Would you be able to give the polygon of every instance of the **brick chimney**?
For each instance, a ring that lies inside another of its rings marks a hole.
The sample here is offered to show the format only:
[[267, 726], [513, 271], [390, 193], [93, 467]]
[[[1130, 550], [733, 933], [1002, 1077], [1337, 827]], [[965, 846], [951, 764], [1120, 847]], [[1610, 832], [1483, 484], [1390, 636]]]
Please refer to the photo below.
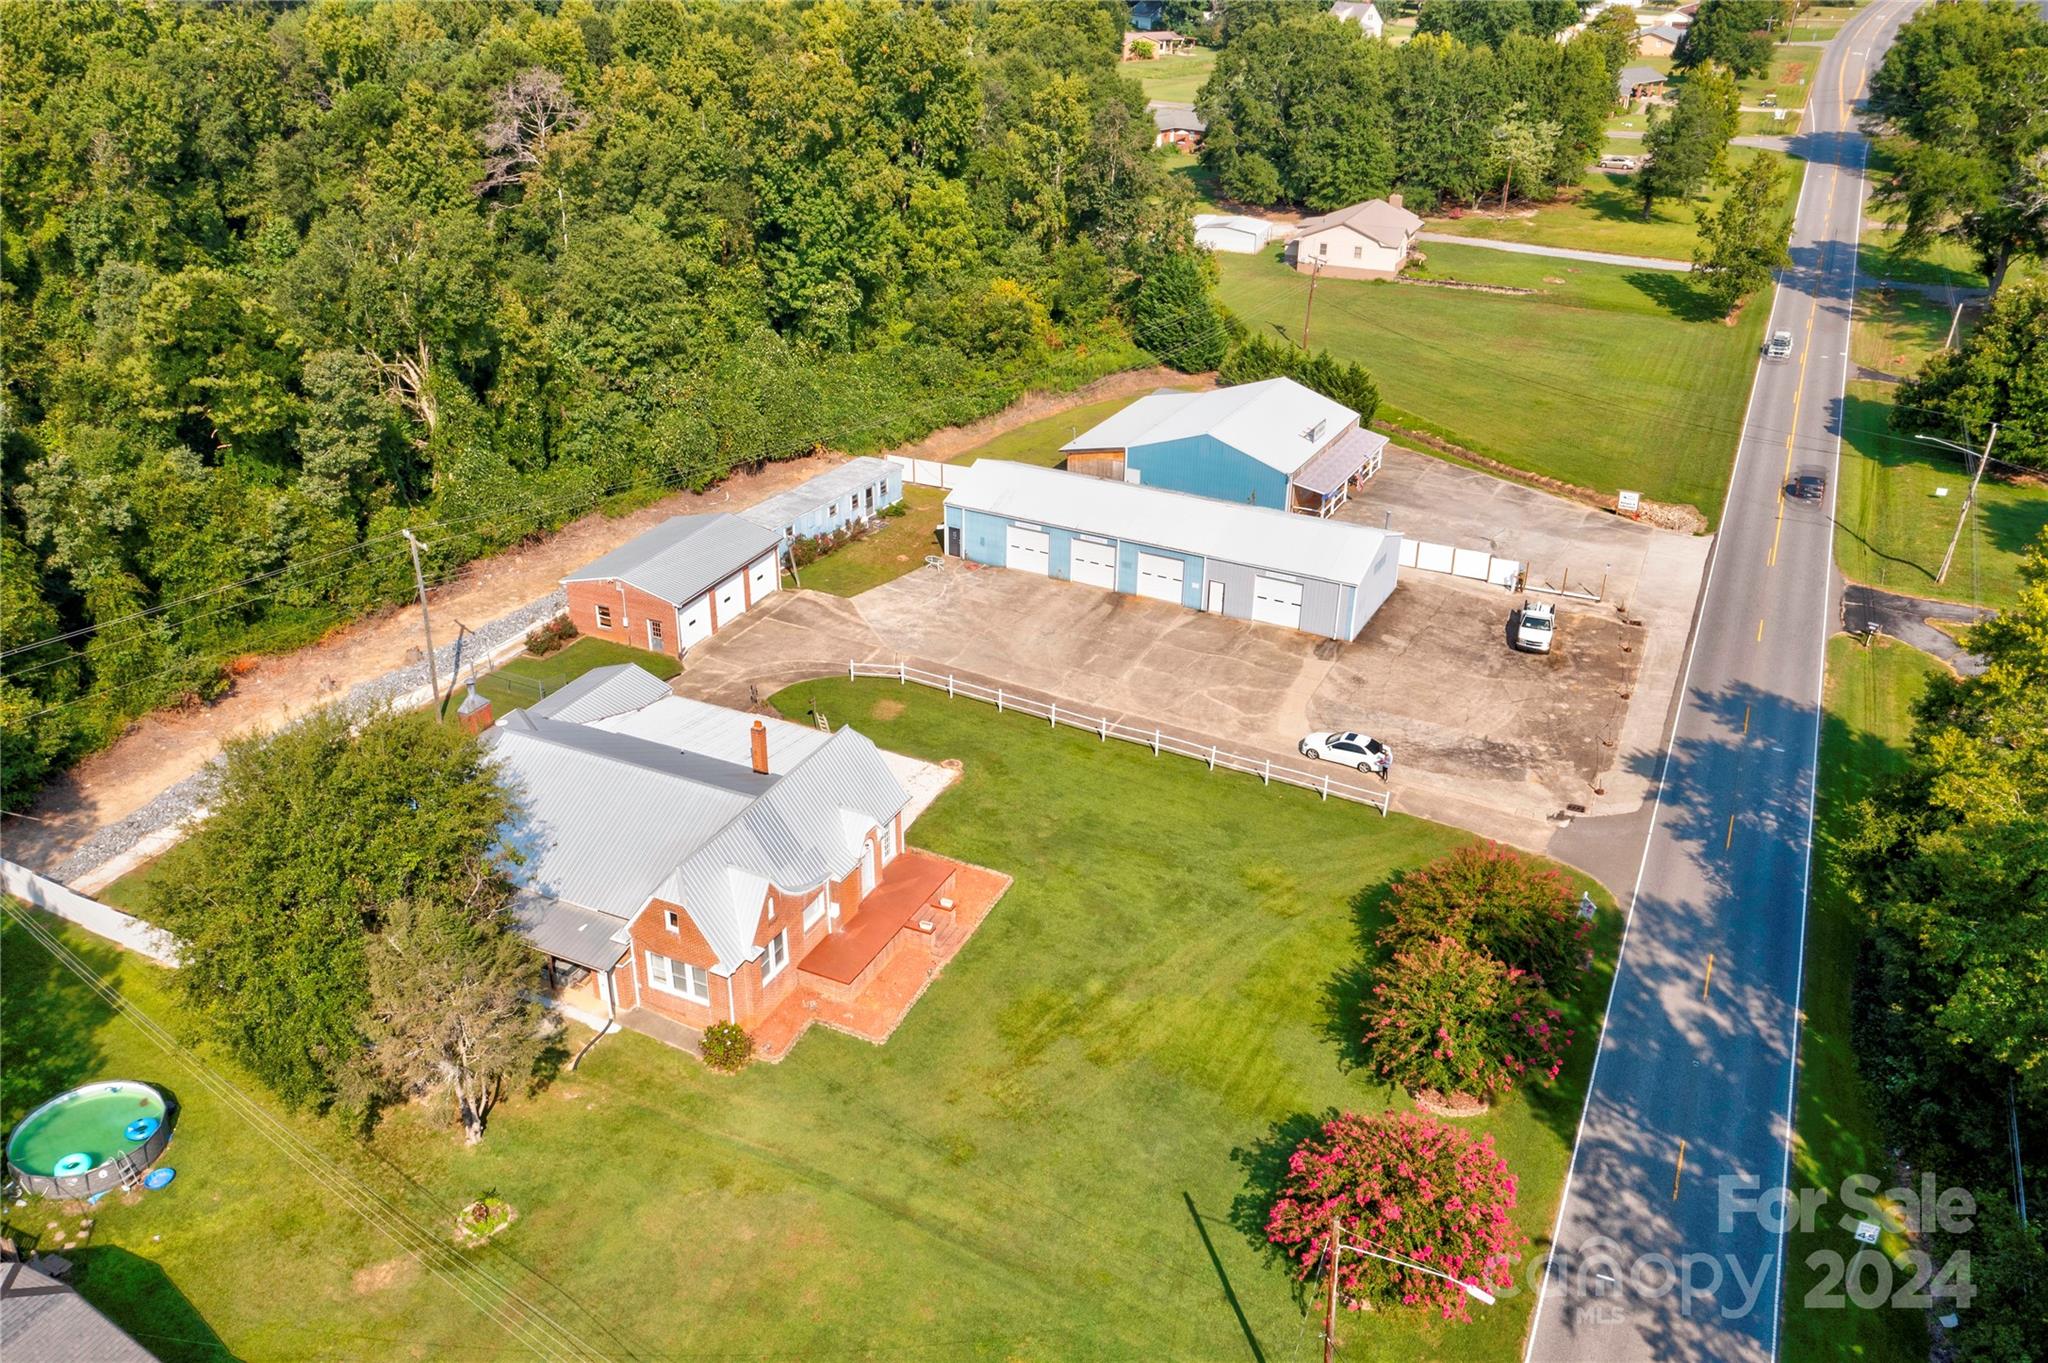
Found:
[[757, 718], [753, 724], [751, 735], [752, 765], [755, 772], [764, 775], [769, 773], [767, 735], [764, 722]]
[[1388, 196], [1387, 200], [1391, 206], [1398, 209], [1404, 207], [1404, 196], [1400, 193], [1393, 193]]
[[475, 735], [492, 726], [493, 718], [491, 702], [476, 691], [474, 681], [470, 681], [465, 699], [458, 705], [457, 712], [460, 725], [468, 734]]

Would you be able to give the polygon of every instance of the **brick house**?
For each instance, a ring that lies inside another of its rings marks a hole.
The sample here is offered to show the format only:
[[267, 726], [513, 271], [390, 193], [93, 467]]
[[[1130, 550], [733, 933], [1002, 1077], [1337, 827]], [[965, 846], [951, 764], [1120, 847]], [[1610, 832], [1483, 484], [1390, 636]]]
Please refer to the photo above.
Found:
[[779, 589], [781, 536], [777, 531], [728, 513], [675, 516], [561, 579], [567, 596], [569, 617], [579, 632], [677, 658]]
[[850, 728], [829, 732], [678, 697], [643, 669], [627, 664], [594, 670], [532, 708], [511, 712], [486, 738], [523, 807], [507, 838], [523, 858], [511, 873], [522, 888], [515, 908], [519, 927], [547, 959], [551, 986], [575, 990], [580, 1006], [633, 1027], [661, 1032], [648, 1015], [694, 1030], [725, 1020], [753, 1029], [799, 987], [824, 1000], [855, 1001], [900, 949], [922, 949], [951, 928], [956, 864], [904, 845], [909, 795], [873, 742]]

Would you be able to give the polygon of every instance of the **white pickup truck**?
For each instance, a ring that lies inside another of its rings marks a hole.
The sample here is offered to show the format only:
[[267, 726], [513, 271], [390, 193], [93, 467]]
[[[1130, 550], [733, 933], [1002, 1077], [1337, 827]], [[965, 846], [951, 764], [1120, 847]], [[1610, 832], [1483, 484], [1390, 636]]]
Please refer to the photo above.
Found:
[[1555, 607], [1550, 603], [1526, 599], [1517, 616], [1514, 639], [1516, 648], [1527, 652], [1548, 653], [1551, 649], [1555, 631]]

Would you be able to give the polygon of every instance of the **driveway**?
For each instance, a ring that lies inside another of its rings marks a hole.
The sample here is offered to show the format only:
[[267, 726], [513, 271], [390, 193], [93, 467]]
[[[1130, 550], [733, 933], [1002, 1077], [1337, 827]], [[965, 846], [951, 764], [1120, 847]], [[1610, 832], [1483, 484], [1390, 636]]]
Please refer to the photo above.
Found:
[[1511, 253], [1559, 258], [1583, 262], [1683, 272], [1691, 272], [1692, 262], [1674, 259], [1548, 246], [1447, 233], [1424, 231], [1417, 234], [1417, 239], [1425, 242], [1469, 246]]

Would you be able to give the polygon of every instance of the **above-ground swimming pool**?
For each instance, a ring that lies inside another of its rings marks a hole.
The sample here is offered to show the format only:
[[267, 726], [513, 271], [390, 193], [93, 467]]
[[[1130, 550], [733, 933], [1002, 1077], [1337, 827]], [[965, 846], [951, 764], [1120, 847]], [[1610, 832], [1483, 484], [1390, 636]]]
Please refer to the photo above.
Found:
[[26, 1190], [47, 1197], [84, 1198], [138, 1179], [160, 1155], [170, 1140], [172, 1118], [163, 1094], [149, 1085], [130, 1081], [114, 1081], [81, 1086], [41, 1105], [17, 1123], [6, 1144], [6, 1162], [11, 1175]]

